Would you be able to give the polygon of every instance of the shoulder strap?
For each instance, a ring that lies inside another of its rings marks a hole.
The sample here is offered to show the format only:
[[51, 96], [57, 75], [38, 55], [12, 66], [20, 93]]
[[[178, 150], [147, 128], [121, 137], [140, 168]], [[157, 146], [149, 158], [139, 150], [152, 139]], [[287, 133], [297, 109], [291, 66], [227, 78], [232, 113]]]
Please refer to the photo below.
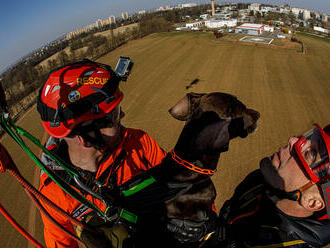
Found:
[[120, 167], [121, 167], [123, 160], [126, 156], [126, 152], [125, 149], [122, 149], [122, 150], [114, 160], [112, 164], [108, 166], [104, 172], [99, 176], [97, 180], [103, 185], [107, 182], [108, 182], [109, 186], [111, 186], [113, 187], [117, 185], [117, 176], [117, 172]]

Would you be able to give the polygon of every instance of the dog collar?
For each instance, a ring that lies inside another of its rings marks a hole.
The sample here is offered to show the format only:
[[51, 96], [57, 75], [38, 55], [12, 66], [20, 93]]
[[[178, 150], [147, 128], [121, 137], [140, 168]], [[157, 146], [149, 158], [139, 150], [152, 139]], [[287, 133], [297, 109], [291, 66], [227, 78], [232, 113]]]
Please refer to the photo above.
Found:
[[195, 165], [194, 164], [182, 159], [172, 150], [170, 153], [171, 155], [173, 160], [177, 163], [181, 165], [182, 165], [188, 169], [198, 173], [200, 174], [209, 175], [215, 175], [213, 174], [217, 171], [215, 170], [201, 168]]

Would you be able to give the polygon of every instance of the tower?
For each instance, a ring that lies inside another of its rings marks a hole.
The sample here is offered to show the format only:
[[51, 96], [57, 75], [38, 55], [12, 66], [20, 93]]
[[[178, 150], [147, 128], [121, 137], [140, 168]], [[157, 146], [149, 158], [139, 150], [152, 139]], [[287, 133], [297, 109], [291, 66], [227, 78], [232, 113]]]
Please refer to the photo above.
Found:
[[211, 0], [212, 14], [213, 17], [215, 14], [214, 0]]

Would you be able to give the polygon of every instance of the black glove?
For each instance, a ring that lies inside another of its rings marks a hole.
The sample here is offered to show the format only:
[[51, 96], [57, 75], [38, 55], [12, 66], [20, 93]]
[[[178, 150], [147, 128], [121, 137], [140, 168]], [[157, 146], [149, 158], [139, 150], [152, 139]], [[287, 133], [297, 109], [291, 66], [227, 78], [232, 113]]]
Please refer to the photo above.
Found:
[[167, 224], [167, 230], [172, 234], [171, 236], [176, 240], [182, 243], [192, 243], [202, 241], [206, 238], [206, 235], [213, 233], [217, 233], [218, 231], [217, 222], [217, 218], [216, 214], [212, 212], [203, 218], [199, 220], [175, 219], [170, 219]]
[[182, 243], [193, 242], [197, 242], [203, 238], [206, 234], [208, 230], [206, 223], [204, 221], [198, 222], [200, 221], [186, 220], [176, 219], [172, 219], [168, 222], [167, 227], [168, 231], [172, 233], [174, 239]]

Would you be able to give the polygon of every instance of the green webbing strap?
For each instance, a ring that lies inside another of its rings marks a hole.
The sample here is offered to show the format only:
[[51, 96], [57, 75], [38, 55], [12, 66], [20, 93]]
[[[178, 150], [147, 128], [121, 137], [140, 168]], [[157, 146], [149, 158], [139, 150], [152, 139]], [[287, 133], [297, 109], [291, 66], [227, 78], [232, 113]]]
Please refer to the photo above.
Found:
[[152, 176], [151, 176], [140, 183], [126, 190], [123, 190], [122, 192], [125, 197], [132, 195], [147, 187], [156, 181]]
[[14, 127], [19, 135], [20, 134], [26, 137], [41, 149], [42, 149], [42, 151], [50, 157], [58, 164], [69, 174], [72, 179], [74, 176], [79, 177], [78, 173], [74, 171], [74, 170], [71, 165], [69, 165], [59, 157], [54, 154], [42, 145], [41, 145], [40, 141], [33, 136], [25, 130], [17, 126], [14, 126]]
[[136, 224], [137, 222], [138, 217], [132, 213], [124, 209], [121, 209], [120, 213], [120, 217], [128, 221], [129, 222]]
[[[53, 154], [52, 154], [40, 144], [39, 140], [38, 140], [26, 131], [16, 126], [13, 121], [8, 115], [6, 118], [4, 113], [2, 113], [1, 118], [1, 122], [0, 124], [3, 129], [10, 137], [14, 139], [17, 144], [24, 150], [39, 167], [41, 169], [60, 187], [71, 196], [78, 201], [84, 205], [92, 209], [105, 218], [105, 214], [102, 211], [89, 201], [82, 195], [71, 187], [71, 186], [58, 176], [50, 169], [43, 164], [40, 160], [31, 150], [25, 143], [19, 134], [22, 134], [30, 140], [44, 151], [47, 150], [47, 154], [54, 158]], [[64, 169], [68, 171], [70, 176], [78, 175], [73, 171], [69, 167], [64, 165]], [[58, 159], [55, 160], [61, 167], [64, 164]], [[6, 119], [10, 120], [8, 125]], [[12, 128], [13, 128], [16, 132], [15, 134]]]

